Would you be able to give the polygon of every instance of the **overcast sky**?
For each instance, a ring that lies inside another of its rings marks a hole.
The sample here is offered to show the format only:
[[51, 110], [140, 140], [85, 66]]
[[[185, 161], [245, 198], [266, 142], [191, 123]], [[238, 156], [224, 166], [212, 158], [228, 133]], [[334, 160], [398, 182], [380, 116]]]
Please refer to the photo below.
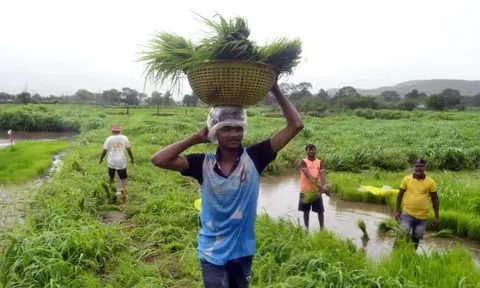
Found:
[[[210, 17], [217, 11], [227, 17], [242, 16], [247, 18], [252, 31], [251, 38], [260, 42], [283, 36], [300, 38], [303, 42], [303, 61], [288, 82], [312, 82], [315, 89], [340, 87], [350, 85], [359, 88], [371, 88], [399, 83], [408, 80], [445, 78], [475, 80], [480, 79], [480, 1], [425, 1], [354, 0], [348, 1], [281, 1], [243, 0], [239, 1], [211, 0], [150, 1], [144, 0], [128, 1], [84, 0], [80, 1], [22, 0], [0, 0], [0, 91], [18, 93], [25, 89], [45, 95], [71, 94], [82, 87], [94, 92], [114, 88], [120, 89], [125, 86], [144, 91], [143, 65], [135, 60], [153, 32], [162, 30], [198, 39], [201, 35], [200, 27], [191, 10]], [[190, 90], [187, 82], [183, 92], [187, 94]], [[150, 92], [153, 86], [148, 84], [145, 92]]]

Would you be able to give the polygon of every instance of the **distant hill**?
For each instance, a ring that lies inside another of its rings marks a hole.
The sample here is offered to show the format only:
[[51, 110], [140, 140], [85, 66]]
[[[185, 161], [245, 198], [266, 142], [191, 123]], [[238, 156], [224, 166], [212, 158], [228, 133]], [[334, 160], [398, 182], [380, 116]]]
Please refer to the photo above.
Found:
[[[473, 96], [480, 93], [480, 80], [476, 80], [472, 81], [468, 80], [435, 79], [434, 79], [430, 80], [414, 80], [400, 83], [393, 86], [386, 86], [373, 89], [368, 89], [354, 88], [362, 95], [380, 95], [384, 91], [395, 91], [403, 96], [414, 89], [416, 89], [420, 92], [424, 92], [428, 95], [440, 93], [443, 89], [450, 88], [455, 89], [460, 91], [461, 95], [466, 96]], [[328, 91], [330, 96], [334, 96], [339, 89], [340, 88], [330, 89]]]

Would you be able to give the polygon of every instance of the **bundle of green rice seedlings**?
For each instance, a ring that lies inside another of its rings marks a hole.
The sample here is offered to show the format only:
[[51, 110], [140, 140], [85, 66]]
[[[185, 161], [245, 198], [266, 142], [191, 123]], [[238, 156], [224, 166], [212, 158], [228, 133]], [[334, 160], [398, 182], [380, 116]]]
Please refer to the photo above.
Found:
[[201, 64], [219, 60], [261, 62], [271, 65], [279, 74], [293, 74], [293, 68], [299, 64], [301, 51], [301, 41], [297, 39], [290, 40], [285, 38], [281, 38], [270, 43], [260, 47], [255, 42], [248, 39], [250, 32], [246, 19], [239, 17], [228, 20], [218, 14], [214, 16], [220, 20], [212, 20], [197, 14], [199, 21], [207, 27], [206, 36], [197, 44], [176, 34], [164, 32], [158, 33], [150, 40], [146, 50], [142, 52], [139, 60], [145, 63], [145, 72], [146, 78], [158, 83], [163, 84], [166, 80], [170, 80], [172, 84], [178, 83], [179, 79], [191, 69]]
[[146, 62], [146, 67], [145, 72], [147, 78], [153, 79], [158, 82], [162, 83], [168, 79], [171, 79], [174, 84], [178, 81], [182, 74], [186, 72], [193, 65], [198, 62], [197, 57], [201, 57], [200, 53], [195, 53], [195, 48], [192, 42], [178, 35], [169, 33], [158, 33], [150, 41], [148, 47], [148, 51], [141, 53], [144, 55], [138, 60]]
[[357, 219], [357, 225], [363, 233], [363, 234], [362, 238], [364, 239], [368, 239], [369, 237], [366, 229], [366, 225], [364, 220], [363, 219], [359, 219], [358, 221]]
[[301, 46], [301, 41], [297, 39], [290, 40], [286, 38], [281, 38], [276, 40], [271, 43], [259, 48], [259, 61], [272, 65], [277, 71], [281, 71], [281, 73], [289, 74], [293, 74], [293, 68], [297, 66], [300, 62]]
[[303, 203], [307, 204], [311, 204], [321, 195], [317, 192], [313, 191], [309, 191], [305, 193], [303, 198], [302, 201]]
[[429, 236], [431, 237], [448, 238], [452, 238], [454, 236], [454, 232], [450, 229], [443, 229], [435, 233], [433, 233]]
[[249, 40], [250, 31], [246, 20], [240, 17], [237, 17], [228, 21], [217, 13], [216, 16], [221, 20], [218, 22], [213, 21], [197, 14], [200, 18], [200, 21], [213, 31], [207, 34], [211, 36], [203, 39], [200, 46], [203, 51], [207, 51], [206, 55], [210, 58], [205, 60], [234, 60], [257, 61], [258, 59], [257, 47], [255, 43]]
[[398, 222], [394, 219], [390, 219], [392, 218], [388, 219], [387, 219], [380, 222], [378, 226], [378, 231], [382, 233], [386, 233], [390, 231], [397, 230], [398, 228]]

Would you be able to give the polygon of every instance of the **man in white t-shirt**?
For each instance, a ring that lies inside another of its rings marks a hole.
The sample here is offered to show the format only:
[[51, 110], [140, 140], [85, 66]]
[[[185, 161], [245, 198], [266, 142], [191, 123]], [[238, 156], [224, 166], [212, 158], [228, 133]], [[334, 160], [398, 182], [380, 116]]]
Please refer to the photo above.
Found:
[[123, 135], [120, 135], [121, 130], [118, 125], [114, 125], [112, 128], [113, 135], [107, 138], [103, 147], [103, 151], [100, 160], [101, 164], [103, 160], [108, 151], [108, 172], [110, 179], [110, 183], [113, 183], [115, 174], [116, 171], [119, 176], [121, 184], [121, 193], [122, 201], [126, 203], [126, 181], [127, 177], [125, 149], [127, 151], [131, 160], [131, 164], [134, 165], [134, 160], [132, 152], [130, 143], [127, 137]]

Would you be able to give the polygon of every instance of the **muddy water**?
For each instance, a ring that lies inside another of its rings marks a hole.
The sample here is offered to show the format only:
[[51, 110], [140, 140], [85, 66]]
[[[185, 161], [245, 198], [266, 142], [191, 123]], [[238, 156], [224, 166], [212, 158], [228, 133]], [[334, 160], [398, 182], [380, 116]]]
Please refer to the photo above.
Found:
[[[79, 134], [74, 132], [27, 132], [13, 131], [13, 135], [16, 141], [31, 140], [42, 141], [59, 140], [69, 139]], [[0, 130], [0, 148], [5, 148], [10, 146], [9, 135], [8, 137], [7, 131]]]
[[[351, 239], [357, 247], [364, 248], [368, 255], [373, 259], [379, 259], [391, 251], [395, 238], [390, 235], [381, 234], [377, 233], [378, 224], [383, 220], [389, 218], [391, 214], [390, 208], [385, 205], [370, 204], [364, 203], [344, 201], [339, 199], [333, 194], [331, 198], [322, 194], [325, 210], [325, 227], [330, 231], [334, 232], [343, 237]], [[295, 175], [267, 177], [262, 178], [258, 207], [258, 213], [266, 213], [272, 217], [277, 218], [285, 217], [290, 218], [296, 223], [303, 225], [303, 216], [302, 212], [297, 211], [298, 202], [299, 182], [299, 175]], [[480, 243], [473, 241], [458, 238], [452, 239], [430, 238], [426, 234], [425, 238], [421, 244], [421, 248], [425, 250], [432, 249], [444, 249], [458, 245], [462, 245], [470, 251], [480, 266]], [[364, 219], [370, 239], [367, 243], [362, 242], [361, 238], [363, 234], [356, 224], [358, 219]], [[310, 230], [319, 230], [319, 225], [316, 213], [310, 213]]]
[[25, 215], [34, 196], [33, 192], [43, 183], [49, 181], [51, 177], [60, 167], [62, 163], [63, 153], [59, 153], [54, 155], [52, 160], [52, 164], [46, 173], [35, 180], [13, 186], [8, 186], [0, 185], [0, 231], [6, 228], [12, 228], [15, 223], [23, 224], [25, 219]]

